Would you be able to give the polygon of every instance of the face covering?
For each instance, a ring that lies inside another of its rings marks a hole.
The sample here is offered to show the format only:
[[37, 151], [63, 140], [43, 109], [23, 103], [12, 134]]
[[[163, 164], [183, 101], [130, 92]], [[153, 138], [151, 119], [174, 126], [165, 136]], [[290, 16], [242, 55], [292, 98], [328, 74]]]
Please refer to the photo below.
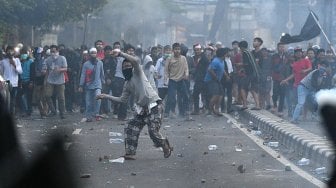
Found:
[[21, 58], [22, 60], [26, 60], [28, 58], [28, 54], [21, 54]]
[[125, 78], [125, 80], [129, 81], [132, 77], [133, 75], [133, 68], [126, 68], [128, 69], [123, 69], [122, 72]]
[[164, 54], [164, 59], [166, 59], [172, 56], [170, 55], [172, 54]]

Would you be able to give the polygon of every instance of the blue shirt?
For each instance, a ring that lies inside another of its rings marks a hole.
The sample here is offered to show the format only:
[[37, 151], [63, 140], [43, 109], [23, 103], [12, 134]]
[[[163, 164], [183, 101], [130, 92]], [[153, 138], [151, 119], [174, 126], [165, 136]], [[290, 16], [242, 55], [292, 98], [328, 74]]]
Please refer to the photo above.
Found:
[[[217, 57], [215, 57], [210, 64], [208, 68], [208, 70], [212, 69], [215, 73], [218, 79], [219, 82], [222, 78], [224, 74], [224, 61], [221, 59]], [[205, 76], [204, 81], [207, 82], [212, 81], [213, 79], [210, 73], [207, 71], [206, 75]], [[216, 79], [215, 81], [217, 81]]]
[[21, 63], [22, 71], [23, 71], [21, 77], [22, 81], [31, 81], [32, 78], [30, 78], [31, 74], [31, 66], [33, 62], [30, 58], [29, 60], [27, 60]]

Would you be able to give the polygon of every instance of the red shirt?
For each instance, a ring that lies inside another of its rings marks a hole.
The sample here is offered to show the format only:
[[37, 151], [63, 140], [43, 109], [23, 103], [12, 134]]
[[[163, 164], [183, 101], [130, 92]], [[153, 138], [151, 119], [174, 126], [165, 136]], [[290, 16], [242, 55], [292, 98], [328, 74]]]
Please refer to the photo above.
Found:
[[302, 70], [304, 70], [312, 67], [312, 65], [309, 59], [304, 58], [297, 61], [295, 61], [292, 65], [292, 69], [294, 76], [294, 87], [297, 87], [302, 79], [309, 73], [302, 73]]
[[98, 51], [97, 53], [97, 57], [99, 60], [103, 60], [105, 58], [105, 54], [103, 49], [102, 51]]
[[239, 74], [240, 72], [241, 66], [236, 64], [241, 63], [242, 63], [242, 57], [241, 53], [237, 53], [232, 56], [234, 57], [231, 57], [231, 61], [233, 66], [234, 66], [234, 72]]

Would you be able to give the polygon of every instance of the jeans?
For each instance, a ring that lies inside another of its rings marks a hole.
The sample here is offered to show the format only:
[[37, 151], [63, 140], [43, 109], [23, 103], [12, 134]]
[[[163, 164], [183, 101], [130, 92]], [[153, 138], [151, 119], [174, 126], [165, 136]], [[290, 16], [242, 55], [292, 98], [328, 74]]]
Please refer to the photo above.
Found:
[[87, 119], [91, 119], [95, 117], [99, 114], [99, 112], [101, 104], [101, 100], [96, 100], [96, 96], [100, 94], [101, 94], [101, 89], [86, 89], [85, 92], [85, 98], [86, 108], [85, 115]]
[[313, 92], [311, 91], [303, 85], [300, 84], [297, 89], [298, 97], [297, 95], [298, 102], [295, 108], [292, 119], [293, 121], [297, 121], [298, 120], [301, 113], [303, 107], [305, 103], [306, 99], [307, 96]]
[[178, 105], [180, 107], [179, 112], [180, 115], [186, 115], [186, 113], [189, 113], [189, 101], [187, 84], [186, 84], [185, 80], [175, 81], [170, 79], [168, 85], [168, 94], [167, 103], [165, 107], [165, 113], [168, 114], [169, 114], [170, 110], [175, 111], [172, 108], [176, 102], [176, 93], [177, 91], [177, 96], [179, 96]]

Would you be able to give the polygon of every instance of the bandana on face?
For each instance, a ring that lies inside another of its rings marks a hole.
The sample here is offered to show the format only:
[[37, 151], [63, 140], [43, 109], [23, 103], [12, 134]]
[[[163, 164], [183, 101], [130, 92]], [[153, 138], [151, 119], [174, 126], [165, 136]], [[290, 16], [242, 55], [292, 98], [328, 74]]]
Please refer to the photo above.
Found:
[[133, 68], [126, 68], [128, 69], [123, 69], [122, 72], [124, 76], [126, 81], [128, 81], [132, 78], [133, 74]]

